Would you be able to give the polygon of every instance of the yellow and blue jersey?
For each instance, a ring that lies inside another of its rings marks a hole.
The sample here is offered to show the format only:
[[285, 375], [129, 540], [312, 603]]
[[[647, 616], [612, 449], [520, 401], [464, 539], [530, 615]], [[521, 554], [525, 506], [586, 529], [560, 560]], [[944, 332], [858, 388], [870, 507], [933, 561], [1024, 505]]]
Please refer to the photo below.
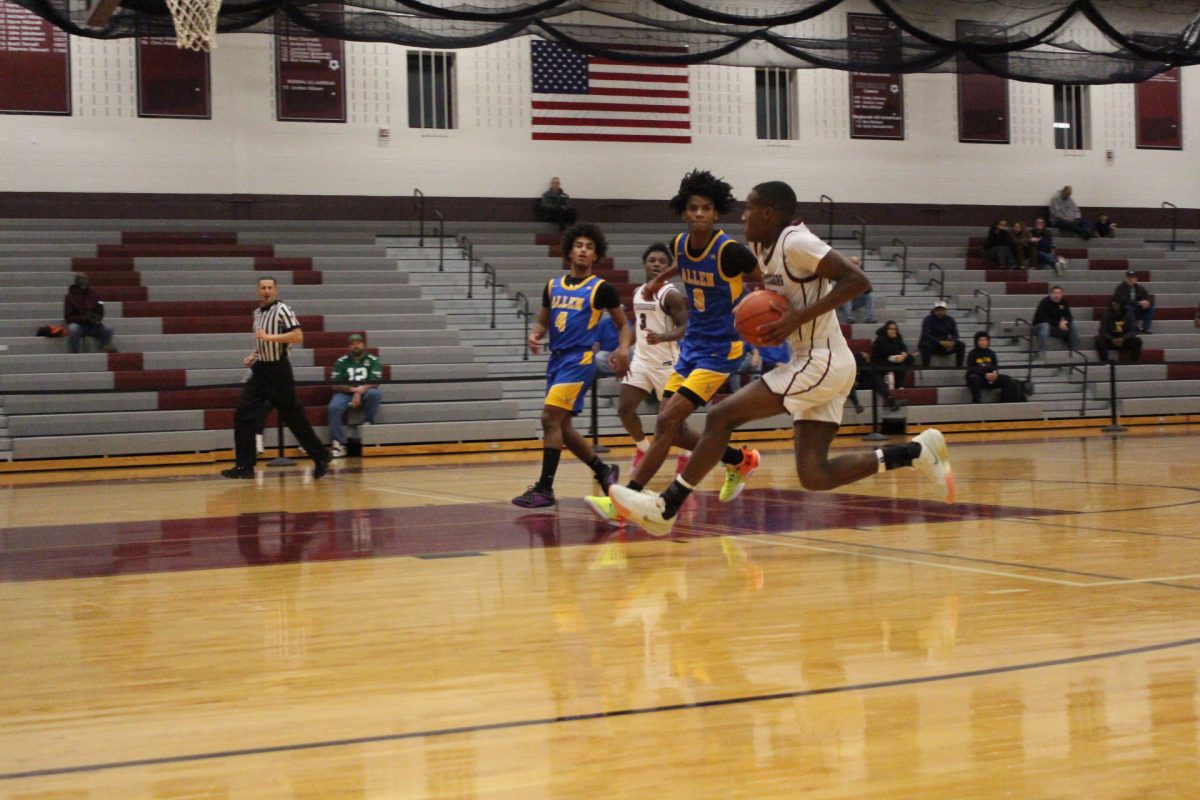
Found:
[[572, 350], [589, 349], [597, 339], [597, 328], [604, 310], [595, 308], [595, 295], [605, 281], [594, 274], [575, 285], [567, 285], [567, 275], [550, 280], [548, 286], [549, 306], [549, 349], [554, 353]]
[[685, 341], [728, 347], [741, 339], [734, 326], [733, 307], [745, 291], [741, 274], [731, 278], [723, 275], [720, 268], [722, 252], [731, 245], [736, 244], [735, 240], [722, 231], [717, 231], [702, 254], [696, 257], [690, 255], [687, 248], [688, 234], [679, 234], [674, 241], [675, 257], [684, 286], [689, 312]]

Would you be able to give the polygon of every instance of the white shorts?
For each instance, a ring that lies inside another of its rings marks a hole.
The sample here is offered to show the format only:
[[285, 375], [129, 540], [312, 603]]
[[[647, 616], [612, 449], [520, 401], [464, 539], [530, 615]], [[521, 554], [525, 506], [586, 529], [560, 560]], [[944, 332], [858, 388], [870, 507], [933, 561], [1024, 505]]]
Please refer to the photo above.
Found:
[[627, 375], [622, 379], [622, 384], [631, 385], [655, 395], [657, 399], [661, 400], [666, 383], [672, 373], [674, 364], [670, 363], [664, 364], [644, 361], [635, 357], [632, 361]]
[[858, 372], [852, 351], [847, 347], [832, 349], [818, 349], [797, 353], [788, 363], [779, 365], [762, 377], [768, 389], [782, 398], [785, 407], [796, 421], [804, 420], [830, 422], [841, 425], [844, 403], [853, 388]]

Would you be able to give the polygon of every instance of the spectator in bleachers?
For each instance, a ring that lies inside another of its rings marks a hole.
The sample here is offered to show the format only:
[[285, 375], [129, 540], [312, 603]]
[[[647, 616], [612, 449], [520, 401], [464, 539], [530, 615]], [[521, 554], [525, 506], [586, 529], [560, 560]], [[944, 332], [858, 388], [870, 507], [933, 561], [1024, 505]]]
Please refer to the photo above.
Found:
[[1153, 320], [1154, 304], [1154, 297], [1145, 287], [1140, 285], [1137, 273], [1133, 268], [1126, 271], [1124, 280], [1115, 288], [1112, 297], [1121, 300], [1132, 314], [1138, 325], [1138, 333], [1150, 334]]
[[1067, 262], [1057, 256], [1051, 231], [1046, 227], [1045, 222], [1042, 218], [1038, 218], [1029, 232], [1031, 241], [1035, 248], [1035, 258], [1032, 266], [1039, 268], [1049, 268], [1054, 269], [1056, 273], [1061, 275], [1065, 268]]
[[85, 336], [98, 340], [102, 352], [112, 353], [117, 351], [112, 344], [115, 329], [103, 323], [104, 313], [104, 306], [96, 292], [91, 286], [86, 274], [78, 272], [64, 299], [64, 317], [67, 327], [71, 352], [79, 354], [82, 350], [82, 340]]
[[918, 345], [923, 367], [928, 367], [934, 354], [954, 354], [956, 367], [962, 367], [965, 354], [965, 345], [961, 340], [956, 322], [948, 313], [946, 301], [938, 300], [929, 315], [923, 320], [921, 334]]
[[1052, 197], [1049, 204], [1049, 210], [1050, 224], [1060, 230], [1073, 233], [1086, 241], [1095, 236], [1092, 224], [1083, 218], [1081, 211], [1072, 197], [1072, 186], [1065, 186]]
[[552, 177], [548, 190], [542, 194], [538, 206], [540, 215], [543, 220], [555, 223], [561, 231], [574, 224], [577, 218], [577, 211], [569, 206], [569, 195], [562, 190], [559, 177]]
[[1110, 221], [1108, 213], [1102, 213], [1098, 217], [1094, 227], [1095, 233], [1097, 236], [1105, 238], [1114, 238], [1117, 231], [1117, 224]]
[[908, 371], [915, 363], [915, 359], [908, 351], [896, 322], [889, 320], [876, 331], [876, 337], [872, 343], [870, 361], [884, 378], [890, 389], [903, 388], [906, 384]]
[[[847, 324], [852, 324], [856, 322], [875, 323], [874, 310], [874, 299], [872, 289], [843, 304], [839, 309], [841, 321]], [[851, 256], [847, 259], [856, 267], [861, 266], [861, 259], [856, 256]], [[865, 309], [862, 320], [857, 319], [857, 311]]]
[[1012, 245], [1012, 251], [1016, 268], [1028, 269], [1034, 266], [1036, 259], [1036, 249], [1029, 231], [1023, 223], [1015, 220], [1010, 229], [1010, 234]]
[[1000, 393], [1000, 402], [1019, 402], [1024, 400], [1024, 394], [1021, 385], [1011, 377], [1000, 372], [997, 354], [990, 347], [990, 338], [986, 332], [980, 331], [974, 335], [974, 347], [967, 357], [966, 381], [973, 403], [977, 404], [981, 402], [983, 389], [998, 389]]
[[1108, 308], [1101, 319], [1099, 331], [1095, 338], [1095, 346], [1101, 361], [1108, 361], [1112, 350], [1126, 350], [1131, 352], [1131, 360], [1135, 361], [1139, 360], [1143, 342], [1136, 334], [1136, 322], [1132, 312], [1118, 296], [1110, 299]]
[[860, 389], [870, 391], [882, 398], [887, 408], [894, 411], [905, 405], [907, 401], [897, 399], [887, 381], [887, 373], [874, 365], [871, 360], [871, 353], [855, 351], [854, 355], [856, 363], [857, 373], [856, 380], [848, 398], [860, 414], [864, 409], [858, 398], [857, 393]]
[[1073, 321], [1073, 315], [1068, 302], [1063, 295], [1061, 286], [1052, 286], [1048, 295], [1041, 300], [1035, 312], [1032, 327], [1035, 344], [1035, 357], [1039, 357], [1045, 352], [1049, 336], [1067, 341], [1070, 350], [1080, 350], [1080, 343], [1077, 331]]
[[985, 259], [988, 264], [1003, 269], [1009, 269], [1015, 266], [1015, 262], [1012, 239], [1009, 233], [1008, 224], [1004, 219], [995, 222], [990, 226], [985, 243]]
[[365, 340], [361, 334], [353, 333], [348, 336], [348, 353], [338, 358], [332, 369], [333, 393], [328, 405], [328, 424], [332, 440], [331, 451], [334, 458], [341, 458], [347, 455], [346, 437], [343, 427], [344, 416], [348, 409], [363, 407], [367, 423], [374, 423], [381, 403], [379, 383], [383, 378], [383, 367], [378, 357], [366, 351]]

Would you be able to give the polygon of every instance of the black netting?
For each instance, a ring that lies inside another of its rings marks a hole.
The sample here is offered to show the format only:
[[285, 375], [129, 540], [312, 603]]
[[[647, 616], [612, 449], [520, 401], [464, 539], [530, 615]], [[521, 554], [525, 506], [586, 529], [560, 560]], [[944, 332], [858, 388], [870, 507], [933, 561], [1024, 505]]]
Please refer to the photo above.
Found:
[[[387, 42], [420, 48], [452, 49], [473, 47], [532, 34], [615, 60], [796, 68], [825, 68], [870, 72], [927, 72], [982, 71], [1018, 80], [1058, 83], [1137, 82], [1171, 67], [1200, 64], [1200, 2], [1177, 0], [897, 0], [794, 2], [700, 0], [495, 0], [480, 4], [402, 0], [345, 0], [340, 13], [330, 14], [321, 3], [301, 0], [226, 0], [219, 15], [219, 32], [274, 33], [274, 16], [283, 15], [300, 27], [322, 35], [358, 41]], [[13, 0], [73, 34], [99, 38], [120, 38], [143, 34], [169, 35], [174, 31], [164, 0], [124, 0], [105, 28], [88, 28], [84, 0]], [[896, 29], [895, 41], [886, 46], [847, 35], [847, 13], [882, 14]]]

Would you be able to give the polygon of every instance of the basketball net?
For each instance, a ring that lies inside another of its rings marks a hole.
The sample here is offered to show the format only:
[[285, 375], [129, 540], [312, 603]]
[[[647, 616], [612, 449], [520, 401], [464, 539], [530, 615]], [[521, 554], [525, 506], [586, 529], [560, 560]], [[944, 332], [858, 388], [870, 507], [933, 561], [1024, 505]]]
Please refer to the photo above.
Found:
[[216, 46], [217, 17], [223, 0], [165, 0], [171, 14], [176, 32], [177, 48], [206, 51]]

